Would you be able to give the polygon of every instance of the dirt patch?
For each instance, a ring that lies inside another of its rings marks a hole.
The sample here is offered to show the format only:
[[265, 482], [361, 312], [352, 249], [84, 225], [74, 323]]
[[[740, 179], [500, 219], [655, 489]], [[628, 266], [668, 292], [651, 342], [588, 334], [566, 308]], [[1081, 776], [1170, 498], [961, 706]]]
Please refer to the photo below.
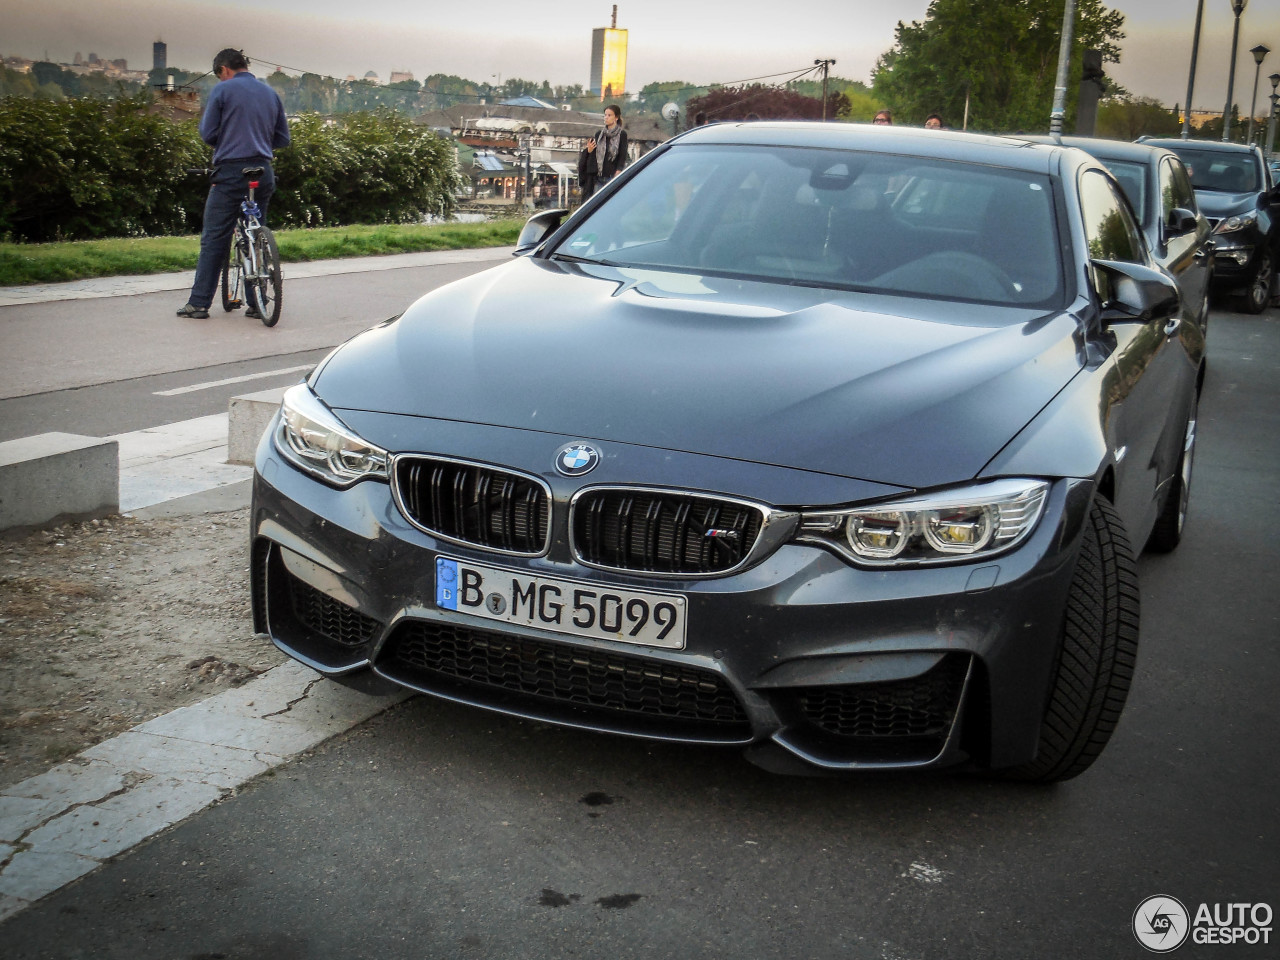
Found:
[[242, 683], [286, 659], [266, 638], [253, 633], [249, 590], [247, 508], [224, 513], [149, 520], [120, 517], [68, 525], [0, 543], [0, 788], [43, 772], [60, 761], [144, 721]]

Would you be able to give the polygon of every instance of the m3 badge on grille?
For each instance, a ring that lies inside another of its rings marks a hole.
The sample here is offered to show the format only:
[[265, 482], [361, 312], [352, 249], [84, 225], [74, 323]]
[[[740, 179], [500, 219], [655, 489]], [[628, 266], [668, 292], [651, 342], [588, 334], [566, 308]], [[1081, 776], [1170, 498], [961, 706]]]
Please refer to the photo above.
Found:
[[556, 454], [555, 465], [558, 472], [569, 477], [577, 477], [587, 474], [597, 466], [600, 460], [600, 453], [593, 446], [583, 443], [574, 443], [562, 447]]

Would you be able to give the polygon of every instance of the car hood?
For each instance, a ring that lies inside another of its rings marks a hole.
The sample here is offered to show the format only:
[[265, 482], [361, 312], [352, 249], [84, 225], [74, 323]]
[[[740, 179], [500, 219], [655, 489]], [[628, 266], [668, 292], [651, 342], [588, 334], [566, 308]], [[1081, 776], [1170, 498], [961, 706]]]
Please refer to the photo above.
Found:
[[1258, 207], [1258, 192], [1230, 193], [1208, 190], [1195, 190], [1196, 199], [1202, 213], [1213, 220], [1219, 220], [1235, 215], [1252, 212]]
[[784, 466], [918, 488], [971, 479], [1079, 370], [1074, 319], [1066, 314], [853, 293], [781, 284], [577, 265], [524, 258], [435, 290], [396, 319], [365, 332], [338, 349], [311, 378], [312, 388], [332, 409], [373, 411], [541, 431], [558, 438], [614, 441]]

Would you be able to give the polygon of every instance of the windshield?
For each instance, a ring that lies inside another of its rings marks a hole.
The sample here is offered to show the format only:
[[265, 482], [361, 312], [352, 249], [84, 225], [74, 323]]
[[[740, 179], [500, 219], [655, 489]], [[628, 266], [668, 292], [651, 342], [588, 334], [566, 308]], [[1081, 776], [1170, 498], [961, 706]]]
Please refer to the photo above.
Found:
[[1042, 176], [953, 161], [843, 151], [751, 145], [675, 147], [640, 170], [549, 255], [555, 257], [892, 294], [1040, 306], [1057, 305], [1064, 286], [1050, 181]]
[[1261, 191], [1260, 171], [1254, 157], [1249, 153], [1219, 152], [1179, 146], [1173, 148], [1183, 161], [1191, 177], [1192, 185], [1196, 189], [1233, 193], [1240, 193]]

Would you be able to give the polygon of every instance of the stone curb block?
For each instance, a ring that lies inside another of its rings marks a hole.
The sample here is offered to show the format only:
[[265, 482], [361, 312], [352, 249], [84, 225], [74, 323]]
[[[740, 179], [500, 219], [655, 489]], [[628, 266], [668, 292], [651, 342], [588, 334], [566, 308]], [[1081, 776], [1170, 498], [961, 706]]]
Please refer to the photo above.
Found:
[[286, 388], [278, 388], [235, 397], [230, 400], [228, 427], [228, 462], [234, 464], [253, 464], [258, 444], [279, 406]]
[[60, 516], [75, 518], [109, 516], [119, 511], [119, 454], [117, 441], [55, 432], [0, 442], [0, 530], [40, 526]]

